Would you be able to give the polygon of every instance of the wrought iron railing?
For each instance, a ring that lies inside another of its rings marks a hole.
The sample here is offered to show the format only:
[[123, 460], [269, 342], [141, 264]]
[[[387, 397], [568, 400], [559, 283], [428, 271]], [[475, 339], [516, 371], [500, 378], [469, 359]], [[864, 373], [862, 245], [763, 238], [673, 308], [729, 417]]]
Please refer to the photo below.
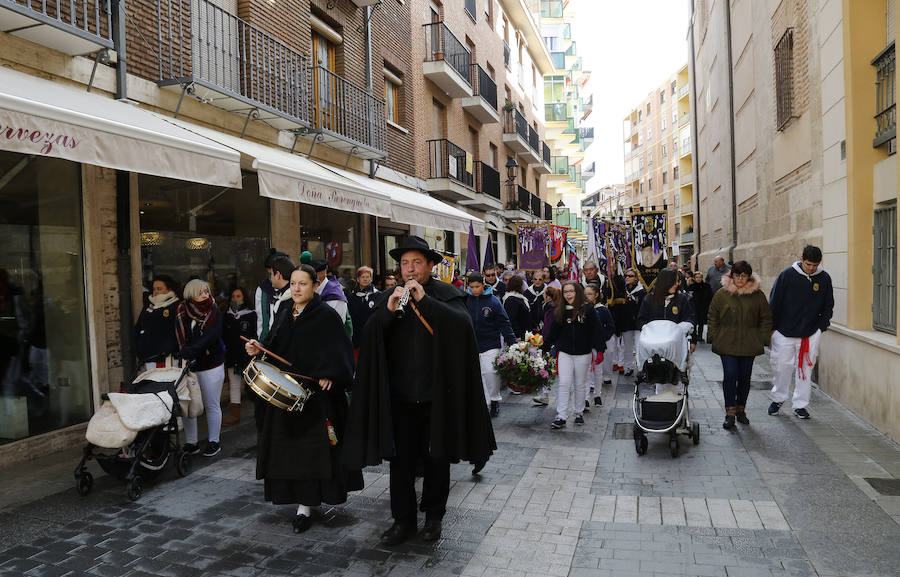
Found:
[[301, 124], [310, 124], [312, 112], [308, 68], [305, 56], [258, 28], [206, 0], [191, 0], [187, 2], [172, 0], [160, 0], [157, 4], [158, 32], [159, 76], [160, 84], [204, 84], [237, 99], [274, 111]]
[[499, 201], [501, 198], [500, 177], [499, 172], [489, 165], [480, 161], [475, 163], [475, 180], [477, 192], [487, 195]]
[[876, 131], [873, 146], [877, 147], [896, 137], [895, 62], [895, 45], [893, 42], [873, 59], [872, 64], [876, 69]]
[[508, 134], [515, 133], [524, 141], [528, 142], [529, 135], [528, 131], [529, 127], [525, 118], [518, 109], [514, 109], [505, 112], [504, 133]]
[[530, 208], [530, 203], [531, 193], [521, 185], [517, 185], [517, 194], [518, 208], [525, 212], [529, 212]]
[[322, 67], [311, 68], [312, 85], [314, 94], [312, 119], [314, 128], [325, 130], [355, 142], [377, 150], [386, 150], [386, 138], [385, 105], [384, 100], [375, 97], [362, 88], [355, 85], [338, 75]]
[[453, 34], [443, 21], [425, 24], [426, 52], [426, 61], [445, 61], [471, 86], [471, 53]]
[[477, 96], [481, 96], [495, 111], [498, 107], [497, 98], [497, 89], [496, 84], [487, 72], [477, 63], [472, 63], [473, 94]]
[[542, 141], [541, 151], [542, 155], [542, 160], [545, 165], [550, 166], [551, 162], [551, 151], [546, 142]]
[[531, 214], [541, 219], [542, 213], [542, 202], [538, 196], [534, 194], [531, 194]]
[[528, 141], [531, 148], [535, 153], [540, 153], [540, 140], [539, 136], [537, 132], [532, 126], [528, 126]]
[[473, 187], [473, 175], [467, 171], [467, 152], [457, 145], [446, 139], [427, 140], [429, 151], [429, 157], [430, 179], [445, 178], [453, 180], [468, 187]]
[[551, 204], [544, 202], [543, 205], [543, 219], [549, 221], [553, 221], [553, 214]]
[[0, 7], [5, 8], [34, 20], [88, 40], [98, 45], [112, 49], [114, 44], [112, 36], [112, 22], [111, 1], [104, 0], [0, 0]]

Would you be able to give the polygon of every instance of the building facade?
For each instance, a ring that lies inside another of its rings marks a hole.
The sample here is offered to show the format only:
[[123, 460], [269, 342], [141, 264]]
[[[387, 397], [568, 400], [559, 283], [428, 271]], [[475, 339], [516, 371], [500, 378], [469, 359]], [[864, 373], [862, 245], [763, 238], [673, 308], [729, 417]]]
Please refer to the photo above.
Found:
[[779, 272], [797, 260], [806, 243], [822, 247], [825, 267], [833, 280], [835, 299], [833, 322], [823, 338], [815, 376], [819, 387], [890, 437], [900, 439], [900, 387], [895, 376], [900, 358], [896, 327], [897, 295], [897, 179], [894, 41], [897, 18], [893, 0], [871, 0], [860, 2], [785, 0], [767, 3], [695, 0], [692, 4], [691, 34], [691, 81], [695, 107], [696, 144], [693, 165], [700, 191], [695, 202], [697, 241], [695, 248], [702, 269], [709, 265], [716, 254], [749, 261], [761, 275], [767, 291]]
[[685, 65], [650, 92], [646, 98], [626, 115], [623, 125], [626, 185], [630, 188], [631, 195], [630, 208], [637, 209], [665, 208], [669, 212], [668, 233], [670, 249], [678, 262], [687, 262], [693, 251], [693, 183], [691, 167], [692, 151], [690, 96], [688, 88], [688, 69]]

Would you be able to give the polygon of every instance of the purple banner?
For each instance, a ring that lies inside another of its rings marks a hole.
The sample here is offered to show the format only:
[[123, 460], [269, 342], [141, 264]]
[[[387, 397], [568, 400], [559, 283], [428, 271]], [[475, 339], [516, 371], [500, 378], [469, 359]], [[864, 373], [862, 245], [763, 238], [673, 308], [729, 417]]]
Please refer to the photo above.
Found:
[[548, 250], [550, 237], [548, 224], [525, 224], [519, 223], [517, 227], [517, 245], [519, 270], [532, 271], [541, 269], [545, 266], [549, 266]]

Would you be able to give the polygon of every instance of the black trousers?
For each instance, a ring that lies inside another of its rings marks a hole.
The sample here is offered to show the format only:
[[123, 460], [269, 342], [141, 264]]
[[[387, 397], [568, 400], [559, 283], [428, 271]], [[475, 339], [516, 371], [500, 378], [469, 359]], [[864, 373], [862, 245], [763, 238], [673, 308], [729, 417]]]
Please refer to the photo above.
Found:
[[390, 463], [390, 495], [392, 516], [396, 522], [413, 524], [417, 522], [415, 482], [417, 463], [421, 460], [424, 465], [423, 487], [420, 510], [426, 513], [426, 519], [443, 518], [449, 493], [450, 471], [450, 462], [444, 459], [435, 459], [430, 454], [431, 404], [416, 404], [394, 403], [392, 407], [394, 432], [395, 454]]

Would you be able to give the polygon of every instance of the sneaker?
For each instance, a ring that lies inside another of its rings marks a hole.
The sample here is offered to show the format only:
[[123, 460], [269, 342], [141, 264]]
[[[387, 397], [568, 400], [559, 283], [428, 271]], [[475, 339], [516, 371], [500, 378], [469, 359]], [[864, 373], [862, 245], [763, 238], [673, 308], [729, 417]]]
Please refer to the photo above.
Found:
[[618, 372], [620, 367], [616, 364], [613, 364], [612, 367], [612, 371], [614, 372]]
[[625, 369], [623, 366], [619, 366], [618, 369], [619, 374], [623, 374], [625, 373]]
[[597, 406], [601, 406], [603, 405], [601, 396], [598, 395], [594, 397], [594, 405]]
[[562, 419], [556, 419], [550, 424], [551, 429], [560, 429], [566, 427], [566, 420]]
[[546, 393], [533, 397], [532, 401], [536, 405], [545, 406], [549, 404], [549, 397], [547, 393]]
[[208, 441], [203, 452], [203, 457], [212, 457], [218, 454], [222, 450], [218, 442]]
[[769, 407], [767, 411], [769, 415], [776, 415], [779, 413], [782, 403], [774, 402], [772, 402]]
[[198, 445], [193, 443], [185, 443], [182, 448], [183, 452], [191, 455], [198, 454], [200, 450]]
[[510, 393], [514, 395], [521, 395], [522, 393], [523, 392], [514, 389], [510, 389]]
[[626, 370], [624, 374], [626, 376], [632, 376], [634, 372], [634, 370], [630, 368]]
[[490, 410], [489, 410], [491, 418], [496, 418], [500, 413], [500, 406], [499, 401], [491, 401], [490, 406]]
[[603, 385], [612, 385], [612, 381], [609, 379], [607, 379], [603, 381]]
[[585, 422], [583, 416], [577, 414], [574, 420], [575, 425], [579, 426], [584, 425]]
[[806, 408], [799, 408], [801, 409], [796, 409], [795, 408], [794, 413], [798, 418], [806, 420], [806, 419], [810, 419], [810, 415]]
[[731, 415], [726, 415], [723, 424], [723, 428], [727, 430], [733, 429], [735, 426], [735, 416]]
[[585, 402], [585, 406], [584, 411], [586, 412], [590, 412], [590, 408], [591, 406], [590, 401], [586, 400]]
[[751, 423], [750, 422], [746, 415], [746, 412], [737, 412], [735, 416], [737, 421], [743, 425], [748, 425]]

